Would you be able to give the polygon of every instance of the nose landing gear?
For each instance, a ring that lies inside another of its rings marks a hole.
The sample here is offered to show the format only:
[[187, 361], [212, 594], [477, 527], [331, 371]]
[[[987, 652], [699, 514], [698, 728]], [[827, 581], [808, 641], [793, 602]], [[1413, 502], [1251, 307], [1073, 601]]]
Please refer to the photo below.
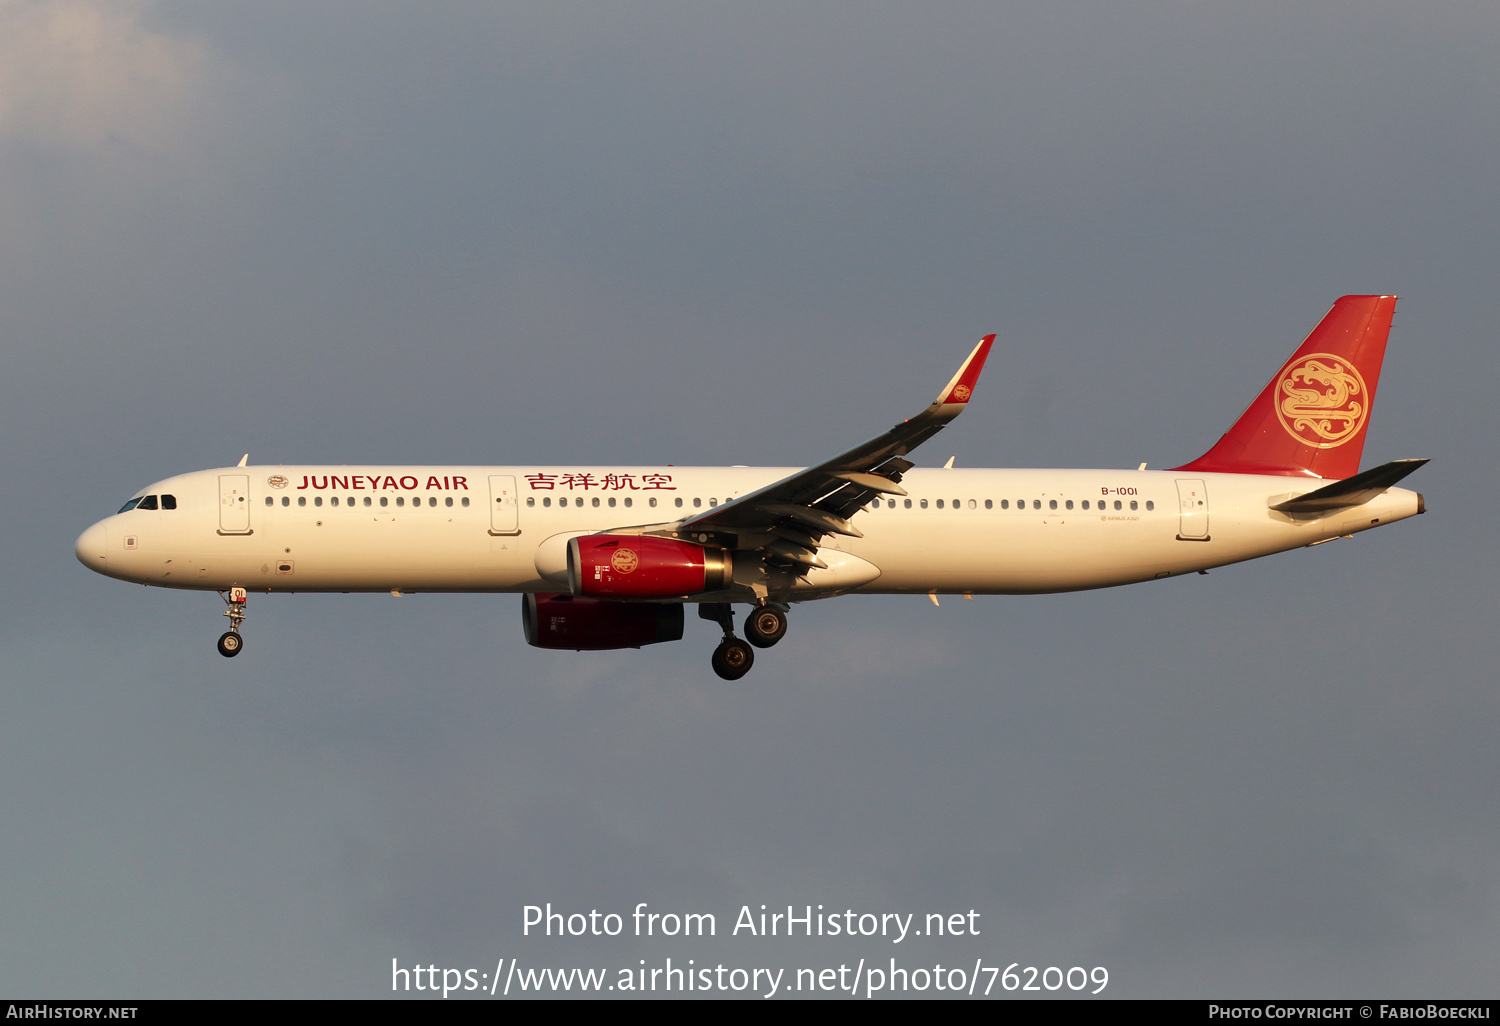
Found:
[[222, 615], [230, 618], [230, 630], [221, 635], [217, 643], [218, 652], [226, 658], [236, 656], [242, 650], [243, 640], [239, 632], [240, 623], [246, 618], [245, 608], [247, 599], [246, 589], [237, 587], [229, 589], [228, 593], [220, 592], [220, 596], [228, 607]]

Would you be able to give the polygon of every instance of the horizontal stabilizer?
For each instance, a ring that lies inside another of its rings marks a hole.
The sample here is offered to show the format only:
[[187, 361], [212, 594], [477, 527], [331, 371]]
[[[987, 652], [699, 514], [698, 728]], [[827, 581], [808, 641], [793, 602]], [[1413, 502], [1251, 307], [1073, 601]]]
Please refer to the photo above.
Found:
[[1287, 513], [1312, 513], [1359, 505], [1369, 501], [1397, 483], [1429, 461], [1428, 459], [1407, 459], [1390, 462], [1336, 482], [1289, 500], [1272, 505], [1271, 509]]

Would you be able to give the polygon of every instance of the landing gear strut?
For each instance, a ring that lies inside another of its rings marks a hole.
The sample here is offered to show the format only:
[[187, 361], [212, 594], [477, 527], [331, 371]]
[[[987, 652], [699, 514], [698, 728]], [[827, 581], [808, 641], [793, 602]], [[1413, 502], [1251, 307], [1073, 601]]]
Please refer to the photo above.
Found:
[[229, 589], [228, 593], [220, 592], [220, 596], [228, 607], [222, 615], [230, 618], [230, 629], [218, 638], [217, 647], [220, 654], [226, 657], [236, 656], [242, 650], [243, 640], [239, 632], [240, 624], [246, 617], [245, 609], [247, 597], [246, 590], [238, 587]]
[[724, 638], [712, 655], [711, 664], [716, 674], [726, 680], [737, 680], [749, 672], [754, 662], [754, 652], [747, 643], [733, 634], [733, 611], [728, 603], [701, 603], [699, 607], [699, 617], [717, 622], [724, 631]]

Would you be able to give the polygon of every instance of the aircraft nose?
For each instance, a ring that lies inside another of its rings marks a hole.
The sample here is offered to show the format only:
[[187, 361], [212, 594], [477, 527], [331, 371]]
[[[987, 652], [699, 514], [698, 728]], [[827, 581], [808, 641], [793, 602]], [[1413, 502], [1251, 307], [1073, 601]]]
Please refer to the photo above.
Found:
[[92, 569], [98, 569], [105, 559], [106, 553], [106, 528], [102, 521], [90, 527], [79, 536], [75, 545], [75, 554], [80, 562]]

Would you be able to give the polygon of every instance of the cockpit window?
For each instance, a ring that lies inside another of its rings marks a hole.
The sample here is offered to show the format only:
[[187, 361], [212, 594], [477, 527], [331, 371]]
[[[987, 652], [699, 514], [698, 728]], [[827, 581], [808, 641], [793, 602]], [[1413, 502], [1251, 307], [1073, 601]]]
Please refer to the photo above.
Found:
[[177, 510], [177, 501], [175, 495], [167, 494], [161, 495], [151, 495], [134, 497], [128, 501], [117, 511], [117, 515], [136, 509], [145, 510]]

